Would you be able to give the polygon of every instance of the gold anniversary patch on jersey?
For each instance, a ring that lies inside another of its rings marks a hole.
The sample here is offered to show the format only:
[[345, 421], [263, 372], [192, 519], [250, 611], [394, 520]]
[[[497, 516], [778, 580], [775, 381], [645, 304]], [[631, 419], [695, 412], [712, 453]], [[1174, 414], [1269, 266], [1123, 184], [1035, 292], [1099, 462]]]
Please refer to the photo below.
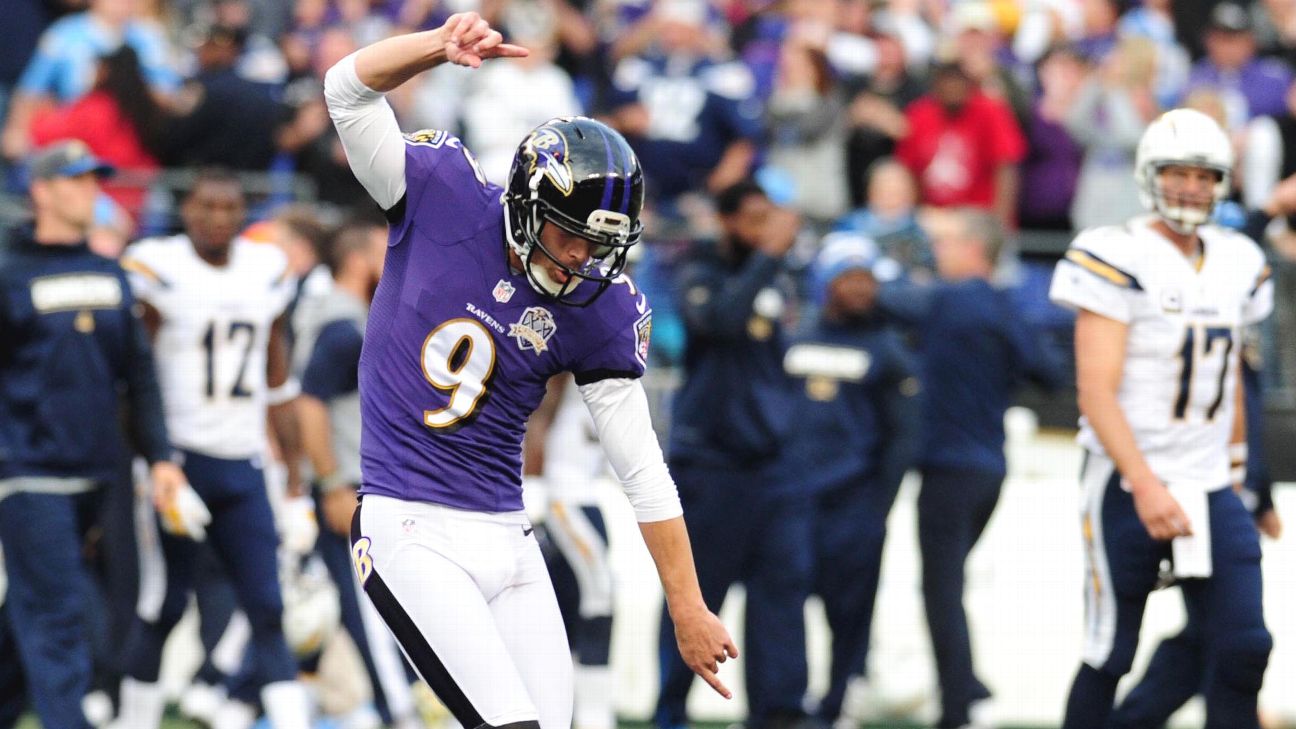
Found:
[[543, 307], [528, 307], [523, 313], [518, 322], [510, 325], [508, 337], [516, 338], [519, 346], [523, 351], [532, 350], [536, 352], [537, 356], [547, 350], [547, 343], [556, 331], [556, 323], [551, 312]]
[[639, 363], [646, 366], [648, 354], [650, 347], [652, 324], [652, 312], [648, 311], [635, 322], [634, 329], [636, 344], [636, 350], [635, 354]]

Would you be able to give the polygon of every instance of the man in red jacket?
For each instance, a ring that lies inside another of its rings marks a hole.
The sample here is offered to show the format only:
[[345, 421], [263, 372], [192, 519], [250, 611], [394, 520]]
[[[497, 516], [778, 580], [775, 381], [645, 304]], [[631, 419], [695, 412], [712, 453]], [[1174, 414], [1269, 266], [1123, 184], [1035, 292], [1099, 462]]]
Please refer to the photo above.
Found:
[[942, 63], [933, 68], [931, 91], [908, 106], [905, 113], [910, 128], [897, 147], [896, 155], [919, 179], [922, 203], [939, 207], [974, 206], [994, 211], [1008, 227], [1013, 227], [1017, 190], [1017, 164], [1026, 152], [1025, 140], [1007, 104], [982, 93], [962, 67], [955, 63]]

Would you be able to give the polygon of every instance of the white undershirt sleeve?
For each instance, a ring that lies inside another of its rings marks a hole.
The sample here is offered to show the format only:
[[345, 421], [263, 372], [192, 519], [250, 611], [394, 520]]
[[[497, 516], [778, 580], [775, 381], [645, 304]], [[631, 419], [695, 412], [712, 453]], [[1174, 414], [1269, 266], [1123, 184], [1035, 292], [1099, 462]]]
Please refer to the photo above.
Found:
[[579, 390], [594, 420], [603, 449], [627, 496], [639, 522], [657, 522], [677, 517], [683, 514], [675, 484], [667, 469], [661, 449], [651, 423], [647, 397], [640, 380], [627, 378], [611, 378], [580, 386]]
[[405, 167], [405, 144], [394, 112], [382, 94], [369, 88], [359, 79], [355, 69], [355, 53], [342, 59], [326, 73], [324, 87], [325, 101], [353, 173], [375, 201], [385, 210], [391, 209], [406, 193]]

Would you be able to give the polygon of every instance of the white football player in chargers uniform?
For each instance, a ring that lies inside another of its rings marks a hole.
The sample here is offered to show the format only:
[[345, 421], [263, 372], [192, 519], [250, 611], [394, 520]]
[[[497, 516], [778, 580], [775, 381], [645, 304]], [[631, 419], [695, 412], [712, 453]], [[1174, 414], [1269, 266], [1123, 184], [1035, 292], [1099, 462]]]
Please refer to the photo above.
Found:
[[1229, 140], [1213, 119], [1194, 111], [1176, 108], [1150, 124], [1138, 147], [1135, 172], [1143, 201], [1153, 214], [1116, 226], [1092, 229], [1080, 233], [1055, 272], [1050, 298], [1078, 311], [1075, 333], [1078, 401], [1082, 416], [1079, 440], [1087, 453], [1082, 476], [1082, 524], [1086, 545], [1086, 625], [1083, 663], [1072, 686], [1063, 727], [1070, 729], [1107, 727], [1117, 684], [1133, 661], [1147, 595], [1156, 587], [1161, 563], [1169, 559], [1186, 599], [1205, 616], [1210, 673], [1206, 684], [1207, 728], [1251, 729], [1257, 726], [1257, 700], [1272, 643], [1263, 619], [1259, 543], [1253, 520], [1230, 484], [1230, 445], [1244, 442], [1239, 375], [1239, 329], [1267, 317], [1273, 306], [1273, 290], [1262, 250], [1248, 237], [1209, 223], [1215, 205], [1229, 193], [1233, 155]]
[[[285, 255], [276, 247], [252, 243], [239, 236], [246, 204], [238, 177], [221, 170], [204, 170], [198, 175], [181, 208], [184, 234], [139, 241], [121, 258], [152, 334], [168, 429], [190, 484], [211, 514], [206, 535], [229, 576], [251, 628], [251, 673], [244, 685], [231, 686], [232, 708], [242, 707], [243, 723], [250, 726], [256, 717], [251, 707], [259, 699], [275, 729], [305, 729], [309, 721], [309, 701], [297, 679], [297, 663], [282, 630], [283, 605], [277, 558], [279, 541], [267, 492], [262, 460], [267, 447], [267, 409], [289, 469], [289, 495], [301, 492], [294, 476], [301, 452], [290, 402], [295, 394], [295, 381], [288, 379], [287, 351], [281, 316], [296, 290]], [[163, 644], [188, 603], [198, 542], [167, 530], [153, 541], [151, 551], [142, 540], [141, 585], [137, 619], [128, 638], [118, 726], [131, 729], [157, 729], [162, 718], [164, 699], [158, 677]]]

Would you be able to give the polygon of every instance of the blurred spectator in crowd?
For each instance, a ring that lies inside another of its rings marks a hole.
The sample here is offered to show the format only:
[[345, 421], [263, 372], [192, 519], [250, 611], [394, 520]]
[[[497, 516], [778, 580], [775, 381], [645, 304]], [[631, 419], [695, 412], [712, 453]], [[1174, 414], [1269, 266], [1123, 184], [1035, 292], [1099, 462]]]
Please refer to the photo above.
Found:
[[1082, 34], [1084, 19], [1082, 0], [1039, 0], [1035, 2], [1025, 3], [1012, 40], [1013, 56], [1023, 63], [1035, 63], [1054, 45], [1077, 40]]
[[1280, 181], [1296, 173], [1296, 83], [1287, 90], [1284, 109], [1280, 114], [1255, 118], [1247, 127], [1246, 145], [1241, 163], [1241, 189], [1243, 201], [1247, 207], [1253, 209], [1261, 207]]
[[1013, 70], [1008, 63], [1010, 56], [1004, 46], [999, 21], [994, 8], [988, 0], [965, 0], [952, 7], [950, 21], [956, 55], [960, 64], [983, 94], [1007, 103], [1019, 124], [1023, 127], [1029, 113], [1031, 99], [1029, 93], [1014, 76]]
[[1206, 57], [1192, 67], [1187, 88], [1212, 87], [1224, 94], [1229, 114], [1230, 127], [1236, 127], [1256, 116], [1281, 114], [1285, 108], [1284, 97], [1293, 78], [1291, 70], [1281, 61], [1257, 58], [1255, 37], [1252, 31], [1251, 17], [1244, 7], [1233, 2], [1222, 2], [1211, 11], [1209, 24], [1205, 37]]
[[1149, 40], [1138, 38], [1124, 39], [1089, 78], [1078, 94], [1065, 118], [1065, 125], [1072, 138], [1084, 148], [1085, 153], [1071, 210], [1071, 223], [1076, 229], [1118, 223], [1143, 212], [1133, 174], [1135, 150], [1145, 128], [1160, 112], [1153, 89], [1155, 66], [1155, 49]]
[[283, 54], [275, 41], [271, 22], [261, 17], [270, 14], [267, 7], [259, 14], [248, 0], [213, 0], [209, 5], [201, 6], [206, 12], [194, 21], [201, 27], [218, 26], [239, 30], [244, 38], [243, 46], [235, 67], [238, 74], [247, 80], [271, 84], [282, 84], [287, 81], [289, 68]]
[[52, 15], [50, 3], [40, 0], [13, 0], [5, 5], [5, 42], [0, 45], [0, 120], [5, 118], [9, 98], [23, 71], [36, 48], [38, 40], [50, 21]]
[[[744, 655], [749, 729], [769, 729], [804, 716], [802, 705], [808, 680], [803, 610], [811, 582], [812, 505], [777, 473], [778, 460], [793, 421], [788, 416], [794, 397], [783, 369], [786, 325], [794, 299], [783, 261], [801, 227], [795, 212], [775, 206], [755, 182], [741, 182], [723, 190], [715, 199], [722, 232], [718, 241], [700, 244], [676, 283], [688, 336], [682, 385], [675, 395], [668, 453], [692, 539], [724, 548], [695, 550], [698, 579], [706, 605], [718, 611], [731, 585], [741, 580], [747, 590]], [[686, 701], [693, 676], [674, 649], [674, 625], [664, 608], [660, 625], [661, 686], [653, 722], [662, 729], [687, 725]]]
[[766, 108], [769, 141], [766, 165], [787, 176], [792, 185], [791, 205], [822, 229], [848, 209], [845, 161], [846, 126], [846, 105], [843, 92], [836, 83], [826, 55], [819, 49], [790, 39], [783, 47], [774, 90]]
[[234, 170], [264, 171], [269, 168], [277, 152], [276, 135], [289, 118], [289, 112], [281, 102], [278, 86], [246, 80], [238, 74], [235, 68], [244, 48], [245, 30], [221, 26], [211, 26], [197, 49], [198, 73], [186, 86], [182, 94], [184, 113], [172, 123], [170, 137], [172, 163], [184, 165], [220, 164]]
[[[284, 103], [292, 109], [293, 124], [280, 130], [279, 146], [286, 153], [293, 155], [296, 170], [310, 177], [317, 185], [317, 198], [322, 202], [350, 210], [358, 209], [375, 210], [375, 206], [348, 166], [343, 149], [333, 126], [329, 121], [323, 98], [323, 88], [320, 82], [327, 68], [358, 48], [351, 37], [343, 28], [325, 31], [310, 61], [312, 66], [284, 89]], [[431, 72], [452, 66], [447, 64]]]
[[1094, 63], [1101, 63], [1115, 47], [1117, 42], [1117, 26], [1121, 13], [1123, 0], [1079, 0], [1082, 21], [1080, 35], [1074, 40], [1082, 54]]
[[1088, 68], [1084, 60], [1071, 47], [1059, 46], [1049, 51], [1039, 62], [1036, 69], [1040, 90], [1024, 130], [1027, 138], [1027, 154], [1022, 165], [1020, 200], [1018, 211], [1021, 228], [1028, 229], [1071, 230], [1070, 211], [1085, 152], [1065, 128], [1065, 119], [1085, 81]]
[[673, 201], [684, 193], [722, 190], [746, 177], [755, 158], [757, 141], [762, 134], [759, 104], [753, 101], [754, 83], [750, 72], [741, 63], [727, 62], [716, 53], [714, 32], [706, 25], [708, 4], [703, 0], [661, 0], [642, 22], [654, 29], [652, 46], [621, 61], [615, 70], [611, 122], [625, 135], [640, 157], [647, 176], [655, 182], [648, 186], [648, 194], [662, 201]]
[[882, 303], [885, 310], [913, 327], [920, 337], [924, 396], [924, 442], [920, 459], [923, 480], [918, 502], [918, 525], [923, 567], [923, 595], [941, 690], [942, 715], [936, 726], [940, 729], [989, 725], [979, 715], [992, 692], [975, 675], [967, 618], [963, 609], [964, 565], [994, 511], [1006, 473], [1004, 415], [1017, 386], [1029, 378], [1053, 389], [1063, 384], [1063, 371], [1013, 306], [1008, 293], [991, 285], [1005, 240], [999, 222], [981, 210], [961, 209], [937, 216], [931, 228], [940, 284], [921, 289], [900, 285], [884, 292]]
[[1118, 32], [1121, 37], [1139, 37], [1148, 39], [1155, 43], [1157, 54], [1155, 91], [1158, 102], [1164, 108], [1171, 108], [1181, 96], [1187, 83], [1190, 61], [1187, 51], [1177, 40], [1174, 19], [1171, 13], [1172, 0], [1145, 0], [1142, 4], [1129, 10], [1121, 19], [1118, 25]]
[[814, 554], [814, 590], [823, 603], [832, 636], [829, 686], [819, 703], [819, 718], [835, 726], [839, 717], [857, 727], [860, 722], [842, 704], [853, 683], [866, 680], [872, 621], [881, 568], [887, 519], [906, 470], [910, 467], [920, 439], [921, 414], [918, 381], [906, 345], [875, 311], [877, 277], [890, 262], [879, 263], [876, 245], [859, 235], [838, 233], [828, 236], [814, 266], [814, 297], [823, 309], [791, 345], [783, 364], [798, 394], [794, 419], [797, 424], [785, 446], [786, 479], [815, 502], [812, 549]]
[[1296, 51], [1296, 4], [1286, 0], [1260, 0], [1251, 5], [1254, 37], [1262, 55], [1278, 57], [1291, 62]]
[[42, 36], [36, 52], [24, 71], [12, 100], [0, 145], [0, 152], [10, 159], [21, 158], [29, 150], [29, 126], [32, 115], [41, 105], [49, 103], [65, 104], [75, 100], [91, 90], [95, 81], [98, 58], [122, 44], [130, 45], [138, 54], [145, 77], [155, 92], [168, 95], [178, 89], [179, 79], [163, 29], [138, 17], [137, 6], [139, 0], [90, 0], [87, 10], [64, 17], [49, 27]]
[[872, 239], [886, 257], [900, 264], [907, 276], [918, 281], [929, 280], [934, 272], [934, 262], [927, 234], [919, 224], [917, 217], [917, 186], [908, 168], [891, 158], [884, 158], [874, 163], [867, 173], [867, 202], [865, 206], [852, 211], [837, 221], [835, 230], [858, 234]]
[[40, 109], [32, 117], [31, 134], [33, 146], [42, 147], [59, 140], [78, 139], [84, 141], [95, 155], [119, 170], [119, 176], [105, 183], [103, 190], [134, 219], [138, 219], [148, 186], [166, 149], [167, 115], [149, 92], [134, 48], [124, 45], [112, 53], [99, 59], [95, 85], [89, 93], [65, 107]]
[[903, 110], [924, 93], [924, 87], [910, 71], [912, 67], [894, 22], [880, 17], [874, 24], [873, 42], [877, 57], [872, 73], [848, 83], [854, 95], [849, 110], [849, 122], [852, 128], [847, 143], [847, 171], [853, 204], [862, 204], [865, 199], [865, 181], [867, 171], [876, 160], [893, 154], [898, 140], [906, 136], [908, 123]]
[[487, 179], [501, 185], [506, 183], [518, 140], [540, 124], [554, 117], [580, 114], [582, 110], [571, 77], [553, 61], [557, 52], [557, 17], [548, 8], [548, 4], [538, 0], [515, 0], [505, 14], [510, 42], [529, 48], [530, 55], [523, 58], [499, 60], [480, 69], [477, 73], [464, 105], [465, 142], [474, 152]]
[[973, 206], [994, 211], [1007, 226], [1015, 225], [1018, 177], [1017, 163], [1025, 156], [1025, 141], [1008, 105], [984, 95], [963, 67], [957, 62], [944, 62], [933, 68], [931, 91], [906, 109], [908, 131], [897, 147], [896, 156], [918, 177], [922, 203], [938, 207]]

